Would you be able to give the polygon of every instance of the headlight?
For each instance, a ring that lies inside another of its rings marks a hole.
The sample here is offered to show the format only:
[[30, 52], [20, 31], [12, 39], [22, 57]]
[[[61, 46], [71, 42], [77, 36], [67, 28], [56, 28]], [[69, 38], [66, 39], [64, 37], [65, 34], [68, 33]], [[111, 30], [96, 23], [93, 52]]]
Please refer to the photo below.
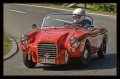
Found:
[[22, 37], [20, 39], [21, 43], [24, 44], [28, 44], [30, 40], [28, 36], [24, 35], [22, 35]]
[[79, 46], [80, 42], [78, 39], [79, 38], [74, 38], [76, 37], [70, 39], [70, 45], [74, 47]]

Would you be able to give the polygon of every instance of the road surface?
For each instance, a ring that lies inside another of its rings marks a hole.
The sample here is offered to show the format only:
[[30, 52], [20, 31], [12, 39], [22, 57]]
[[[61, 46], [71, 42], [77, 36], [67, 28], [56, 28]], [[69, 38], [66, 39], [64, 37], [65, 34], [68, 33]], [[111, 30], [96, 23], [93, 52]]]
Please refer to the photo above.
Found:
[[[106, 58], [104, 59], [99, 59], [96, 54], [93, 55], [90, 63], [88, 67], [86, 68], [74, 68], [55, 66], [51, 66], [47, 65], [37, 64], [35, 68], [30, 69], [25, 67], [22, 60], [22, 53], [18, 48], [18, 51], [14, 56], [9, 59], [4, 61], [3, 64], [3, 74], [4, 76], [9, 75], [15, 76], [28, 75], [45, 76], [45, 75], [49, 76], [53, 76], [57, 75], [62, 76], [73, 76], [71, 75], [78, 76], [116, 76], [117, 74], [117, 56], [117, 51], [116, 43], [117, 37], [116, 32], [117, 34], [116, 27], [116, 15], [112, 15], [108, 16], [96, 14], [86, 13], [89, 15], [94, 19], [94, 26], [103, 26], [107, 28], [108, 30], [109, 36], [108, 34], [109, 39], [107, 47], [107, 51]], [[5, 4], [3, 5], [4, 15], [4, 31], [6, 31], [10, 37], [11, 36], [17, 43], [19, 47], [20, 39], [21, 35], [31, 30], [32, 30], [31, 25], [35, 23], [36, 24], [39, 26], [41, 26], [43, 18], [46, 14], [51, 13], [72, 13], [72, 11], [63, 10], [55, 9], [40, 7], [30, 6], [15, 4]]]

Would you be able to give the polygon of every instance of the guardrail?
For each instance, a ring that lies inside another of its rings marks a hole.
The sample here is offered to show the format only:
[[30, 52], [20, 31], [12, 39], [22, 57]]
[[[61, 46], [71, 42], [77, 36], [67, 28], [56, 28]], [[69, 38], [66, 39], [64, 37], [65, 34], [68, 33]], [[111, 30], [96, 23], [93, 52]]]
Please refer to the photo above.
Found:
[[[80, 3], [65, 3], [64, 6], [69, 7], [71, 7], [75, 5], [80, 4]], [[104, 4], [113, 5], [117, 5], [117, 3], [95, 3], [98, 4]], [[83, 4], [84, 4], [83, 6], [84, 10], [86, 8], [86, 4], [88, 3], [81, 3]]]
[[117, 5], [117, 3], [101, 3], [99, 4], [104, 4], [113, 5]]

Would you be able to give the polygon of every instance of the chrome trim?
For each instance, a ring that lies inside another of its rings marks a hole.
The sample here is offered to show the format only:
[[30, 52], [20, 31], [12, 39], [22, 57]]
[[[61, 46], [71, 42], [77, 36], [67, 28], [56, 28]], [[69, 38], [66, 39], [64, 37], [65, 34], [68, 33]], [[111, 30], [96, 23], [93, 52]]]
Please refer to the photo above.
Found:
[[[52, 58], [57, 58], [58, 53], [58, 49], [57, 44], [56, 44], [52, 42], [39, 42], [38, 45], [38, 55], [39, 57]], [[48, 55], [45, 54], [48, 53]]]

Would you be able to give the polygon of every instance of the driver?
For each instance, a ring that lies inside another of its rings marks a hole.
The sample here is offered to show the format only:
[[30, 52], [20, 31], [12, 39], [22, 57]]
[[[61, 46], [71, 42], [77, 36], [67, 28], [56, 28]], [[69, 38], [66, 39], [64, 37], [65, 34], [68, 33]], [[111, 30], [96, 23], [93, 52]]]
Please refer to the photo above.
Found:
[[83, 9], [79, 8], [78, 8], [74, 10], [73, 13], [74, 14], [79, 14], [77, 15], [73, 15], [73, 22], [77, 24], [81, 24], [84, 28], [86, 28], [91, 25], [91, 21], [87, 20], [89, 19], [85, 20], [85, 16], [77, 16], [80, 15], [85, 15], [85, 11]]

